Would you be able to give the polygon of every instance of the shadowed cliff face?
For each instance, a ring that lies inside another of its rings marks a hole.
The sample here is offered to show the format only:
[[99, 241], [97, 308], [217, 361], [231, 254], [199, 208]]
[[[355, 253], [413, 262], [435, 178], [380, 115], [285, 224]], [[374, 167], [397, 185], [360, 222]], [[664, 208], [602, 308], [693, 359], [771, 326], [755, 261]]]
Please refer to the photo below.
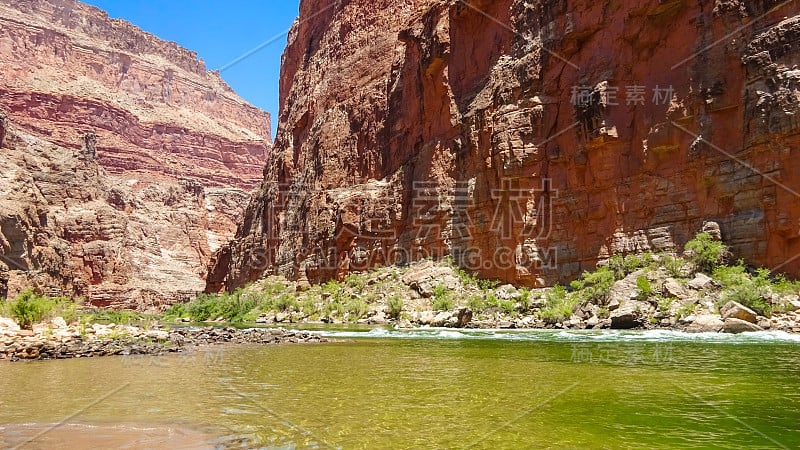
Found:
[[111, 20], [104, 12], [72, 0], [21, 1], [0, 0], [0, 110], [6, 117], [0, 125], [0, 295], [12, 296], [30, 286], [46, 294], [84, 296], [91, 305], [156, 309], [191, 296], [204, 288], [204, 278], [211, 254], [231, 238], [248, 199], [248, 191], [261, 180], [267, 151], [271, 147], [269, 115], [245, 103], [214, 73], [208, 72], [194, 53], [154, 37], [121, 20]]
[[586, 1], [348, 1], [326, 9], [329, 1], [303, 1], [284, 56], [279, 132], [263, 183], [233, 241], [214, 257], [207, 289], [232, 288], [272, 271], [315, 282], [382, 264], [449, 255], [466, 268], [485, 276], [528, 285], [546, 285], [570, 280], [614, 253], [674, 251], [700, 230], [706, 221], [716, 221], [737, 258], [798, 275], [800, 266], [800, 178], [795, 154], [800, 143], [800, 115], [800, 7], [797, 2], [675, 1], [594, 2]]

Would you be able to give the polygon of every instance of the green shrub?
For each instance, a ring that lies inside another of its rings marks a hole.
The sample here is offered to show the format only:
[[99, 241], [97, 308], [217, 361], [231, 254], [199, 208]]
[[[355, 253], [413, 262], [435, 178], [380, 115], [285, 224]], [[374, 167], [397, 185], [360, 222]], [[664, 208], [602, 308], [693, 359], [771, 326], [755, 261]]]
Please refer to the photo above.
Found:
[[479, 279], [477, 280], [478, 286], [479, 288], [485, 291], [493, 290], [497, 288], [501, 283], [500, 281], [488, 279]]
[[638, 300], [646, 300], [651, 297], [652, 293], [652, 286], [648, 278], [644, 275], [640, 275], [636, 281], [638, 293]]
[[662, 266], [667, 272], [671, 277], [678, 278], [684, 277], [686, 275], [684, 271], [684, 261], [671, 255], [662, 255], [660, 261]]
[[50, 299], [42, 296], [36, 295], [32, 289], [28, 289], [19, 294], [8, 306], [9, 311], [11, 315], [17, 322], [21, 328], [28, 329], [32, 329], [33, 324], [41, 322], [55, 307], [56, 303]]
[[467, 306], [476, 313], [481, 312], [487, 309], [486, 302], [482, 295], [473, 295], [468, 298], [467, 302]]
[[241, 288], [232, 293], [214, 294], [201, 294], [193, 301], [180, 305], [174, 305], [166, 311], [165, 317], [175, 317], [188, 318], [194, 321], [202, 322], [221, 318], [229, 322], [235, 323], [242, 322], [252, 317], [252, 313], [258, 305], [256, 297], [252, 295], [243, 295]]
[[512, 300], [501, 300], [499, 304], [499, 307], [507, 314], [512, 314], [516, 312], [516, 305], [514, 301]]
[[432, 306], [434, 310], [439, 311], [449, 311], [453, 309], [454, 305], [454, 300], [450, 291], [443, 285], [439, 285], [434, 288], [433, 296], [434, 296], [433, 304]]
[[297, 300], [294, 295], [288, 294], [283, 294], [278, 297], [274, 303], [273, 307], [276, 311], [280, 312], [284, 312], [299, 311], [300, 306]]
[[531, 293], [530, 289], [524, 287], [519, 289], [520, 296], [518, 301], [524, 311], [529, 311], [531, 308]]
[[316, 303], [314, 299], [310, 297], [306, 297], [302, 302], [299, 309], [306, 315], [309, 316], [314, 314], [317, 312], [317, 308]]
[[557, 285], [548, 291], [545, 297], [545, 307], [539, 313], [540, 318], [550, 323], [560, 322], [569, 318], [573, 313], [577, 305], [580, 304], [580, 298], [577, 296], [570, 296], [563, 286]]
[[484, 299], [485, 309], [491, 308], [495, 308], [500, 306], [500, 301], [495, 291], [494, 290], [490, 290], [484, 293]]
[[615, 280], [620, 280], [624, 278], [628, 275], [638, 270], [649, 266], [653, 261], [653, 256], [649, 253], [639, 255], [633, 254], [625, 256], [617, 254], [608, 259], [608, 263], [605, 267], [613, 273]]
[[572, 283], [572, 287], [581, 286], [581, 289], [578, 290], [578, 295], [582, 301], [590, 301], [603, 304], [607, 301], [607, 298], [616, 280], [614, 271], [608, 267], [600, 267], [597, 271], [590, 273], [585, 271], [581, 280], [577, 283]]
[[624, 278], [626, 276], [624, 264], [624, 256], [616, 254], [609, 259], [606, 267], [614, 274], [615, 278], [620, 279]]
[[697, 305], [694, 303], [687, 303], [680, 307], [677, 312], [677, 318], [682, 319], [690, 316], [694, 314]]
[[396, 320], [400, 318], [404, 306], [404, 302], [401, 296], [397, 294], [393, 294], [389, 299], [387, 303], [387, 312], [389, 317]]
[[779, 275], [775, 277], [772, 288], [773, 292], [783, 295], [796, 295], [800, 294], [800, 282], [796, 281], [790, 281], [786, 279], [784, 275]]
[[725, 289], [733, 288], [749, 282], [750, 276], [745, 266], [743, 261], [740, 260], [735, 266], [720, 266], [715, 269], [712, 274], [712, 278], [721, 284], [724, 290]]
[[718, 266], [713, 273], [713, 278], [722, 285], [723, 290], [717, 306], [721, 307], [729, 301], [735, 301], [744, 305], [763, 315], [767, 316], [772, 313], [773, 307], [768, 300], [774, 288], [771, 279], [771, 275], [768, 269], [758, 269], [754, 277], [749, 273], [743, 262], [739, 261], [736, 266]]
[[324, 310], [324, 315], [328, 317], [340, 317], [344, 315], [345, 308], [343, 303], [337, 300], [332, 300], [325, 305]]
[[344, 280], [344, 284], [353, 289], [357, 291], [361, 291], [364, 287], [366, 281], [364, 277], [358, 274], [349, 274]]
[[723, 242], [713, 239], [709, 233], [702, 232], [696, 235], [696, 237], [688, 242], [685, 246], [685, 250], [689, 255], [690, 260], [698, 270], [708, 273], [710, 273], [723, 262], [728, 253], [728, 248]]
[[674, 303], [674, 299], [670, 298], [666, 298], [660, 297], [658, 299], [658, 308], [659, 312], [664, 313], [668, 313], [671, 308], [672, 304]]
[[363, 317], [367, 314], [369, 309], [367, 303], [360, 299], [353, 298], [346, 304], [345, 309], [348, 314], [350, 320], [355, 320], [359, 319]]

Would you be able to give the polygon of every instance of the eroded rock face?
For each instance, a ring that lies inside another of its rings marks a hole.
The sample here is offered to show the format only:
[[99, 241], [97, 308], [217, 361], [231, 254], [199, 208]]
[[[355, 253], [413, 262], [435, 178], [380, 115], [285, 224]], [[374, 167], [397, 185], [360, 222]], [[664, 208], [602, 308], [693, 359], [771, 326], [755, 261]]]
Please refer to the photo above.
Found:
[[268, 114], [244, 103], [215, 73], [208, 72], [195, 54], [146, 33], [95, 8], [70, 0], [23, 1], [0, 0], [0, 230], [0, 296], [12, 296], [30, 286], [45, 294], [83, 296], [91, 305], [158, 309], [203, 290], [207, 266], [212, 253], [231, 238], [249, 197], [248, 190], [260, 181], [266, 153], [271, 146]]
[[666, 1], [606, 2], [551, 0], [528, 2], [518, 0], [416, 1], [355, 0], [332, 6], [325, 0], [304, 0], [285, 53], [281, 85], [282, 107], [276, 145], [265, 172], [266, 182], [251, 205], [235, 239], [215, 259], [207, 289], [233, 288], [271, 271], [316, 282], [382, 264], [451, 255], [461, 266], [504, 281], [537, 286], [568, 281], [614, 253], [675, 250], [713, 221], [737, 258], [800, 275], [800, 239], [800, 172], [792, 154], [800, 143], [800, 78], [798, 40], [800, 21], [796, 4], [777, 2], [704, 2]]

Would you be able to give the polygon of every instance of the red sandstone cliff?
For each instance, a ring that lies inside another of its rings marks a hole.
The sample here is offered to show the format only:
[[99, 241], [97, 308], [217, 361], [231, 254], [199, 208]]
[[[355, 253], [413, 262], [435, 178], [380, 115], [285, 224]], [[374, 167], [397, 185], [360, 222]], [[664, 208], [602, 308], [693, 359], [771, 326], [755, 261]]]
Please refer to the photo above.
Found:
[[738, 258], [800, 276], [800, 163], [795, 160], [800, 143], [800, 7], [796, 1], [736, 1], [641, 0], [625, 2], [544, 0], [352, 1], [304, 0], [283, 59], [279, 131], [262, 186], [234, 240], [216, 255], [208, 281], [208, 290], [235, 287], [272, 271], [315, 282], [375, 265], [450, 254], [463, 266], [487, 276], [532, 286], [568, 281], [615, 252], [670, 251], [686, 242], [708, 221], [716, 221]]
[[0, 109], [7, 117], [3, 129], [0, 189], [0, 294], [12, 295], [30, 285], [46, 292], [85, 296], [92, 304], [107, 306], [158, 307], [185, 298], [203, 289], [205, 272], [212, 252], [231, 238], [248, 199], [248, 191], [263, 178], [263, 165], [270, 146], [270, 116], [241, 100], [216, 74], [208, 71], [194, 53], [145, 33], [122, 20], [112, 20], [102, 11], [73, 0], [0, 0]]

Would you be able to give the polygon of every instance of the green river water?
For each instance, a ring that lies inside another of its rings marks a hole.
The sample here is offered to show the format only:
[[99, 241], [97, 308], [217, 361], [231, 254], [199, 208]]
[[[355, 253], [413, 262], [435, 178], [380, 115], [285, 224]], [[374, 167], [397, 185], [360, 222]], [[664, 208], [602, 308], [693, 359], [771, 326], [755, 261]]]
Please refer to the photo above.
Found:
[[558, 448], [620, 448], [800, 448], [800, 337], [769, 333], [736, 336], [690, 335], [668, 332], [463, 331], [428, 330], [409, 332], [379, 330], [365, 331], [322, 331], [344, 342], [314, 345], [218, 347], [160, 357], [122, 357], [0, 364], [0, 448]]

